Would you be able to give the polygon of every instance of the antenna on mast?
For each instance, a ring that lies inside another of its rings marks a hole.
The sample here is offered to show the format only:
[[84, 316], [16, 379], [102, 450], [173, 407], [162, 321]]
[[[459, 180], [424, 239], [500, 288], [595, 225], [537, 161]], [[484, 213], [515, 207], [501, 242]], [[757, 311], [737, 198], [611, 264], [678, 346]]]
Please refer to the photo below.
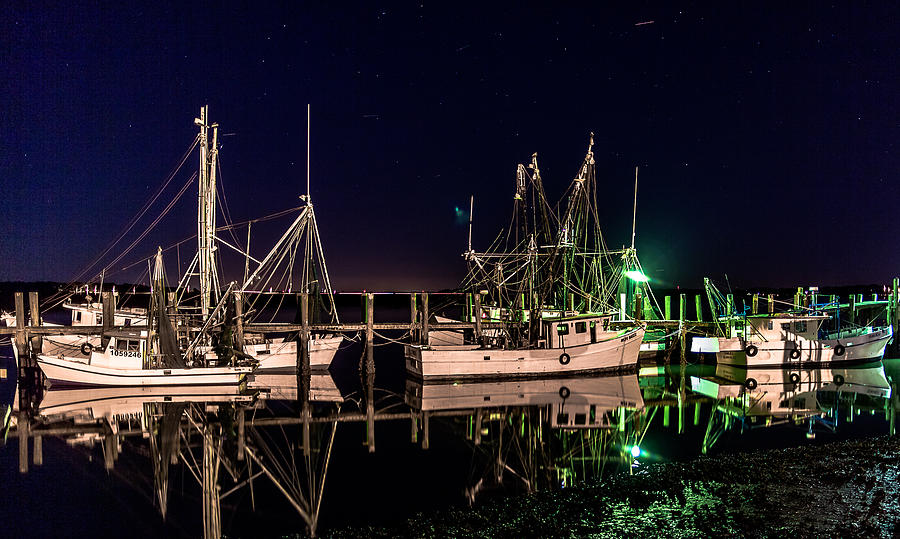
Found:
[[311, 112], [311, 106], [308, 102], [307, 107], [307, 161], [306, 174], [307, 184], [306, 201], [308, 205], [311, 201], [310, 194], [310, 134]]
[[470, 208], [468, 226], [468, 248], [467, 252], [472, 252], [472, 225], [473, 219], [474, 199], [474, 195], [470, 195]]
[[634, 198], [633, 221], [632, 234], [631, 249], [633, 250], [635, 247], [635, 241], [636, 219], [637, 190], [638, 172], [638, 165], [635, 168], [635, 175]]

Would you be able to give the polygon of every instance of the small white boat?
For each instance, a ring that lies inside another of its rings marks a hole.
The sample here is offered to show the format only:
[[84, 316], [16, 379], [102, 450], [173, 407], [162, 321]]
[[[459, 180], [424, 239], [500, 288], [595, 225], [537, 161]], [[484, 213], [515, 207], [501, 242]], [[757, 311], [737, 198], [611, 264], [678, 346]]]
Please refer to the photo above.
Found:
[[[248, 336], [243, 347], [244, 353], [252, 359], [258, 361], [257, 370], [272, 371], [283, 371], [296, 372], [297, 360], [297, 339], [285, 341], [284, 337], [278, 338], [268, 338]], [[314, 369], [327, 369], [331, 363], [344, 338], [342, 335], [312, 335], [309, 340], [310, 366]], [[214, 350], [209, 350], [204, 354], [209, 361], [217, 358]]]
[[603, 330], [603, 323], [610, 316], [587, 315], [541, 322], [543, 335], [537, 347], [519, 348], [485, 347], [474, 344], [452, 345], [405, 345], [407, 371], [425, 380], [458, 379], [485, 377], [564, 375], [602, 371], [627, 370], [636, 369], [644, 327], [635, 327], [625, 331]]
[[727, 337], [696, 337], [692, 339], [691, 351], [697, 353], [715, 353], [717, 363], [722, 364], [752, 367], [761, 366], [801, 365], [808, 363], [820, 363], [846, 359], [846, 348], [834, 346], [818, 339], [819, 326], [830, 317], [823, 315], [798, 315], [781, 313], [746, 316], [746, 325], [742, 322], [733, 324], [730, 333]]
[[37, 355], [38, 364], [51, 384], [63, 385], [110, 386], [161, 386], [184, 385], [239, 385], [253, 369], [249, 367], [238, 367], [148, 368], [147, 335], [145, 331], [129, 334], [118, 333], [108, 336], [109, 340], [105, 348], [93, 348], [89, 354], [59, 352], [55, 355], [43, 353]]

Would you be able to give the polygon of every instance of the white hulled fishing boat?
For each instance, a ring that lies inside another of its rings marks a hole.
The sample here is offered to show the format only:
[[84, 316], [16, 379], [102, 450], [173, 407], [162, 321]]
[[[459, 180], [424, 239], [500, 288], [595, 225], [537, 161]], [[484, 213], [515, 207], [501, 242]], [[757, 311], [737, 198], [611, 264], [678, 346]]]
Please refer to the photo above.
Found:
[[[517, 169], [512, 225], [507, 232], [505, 248], [477, 254], [471, 247], [471, 215], [474, 204], [470, 204], [469, 247], [464, 255], [469, 264], [469, 274], [462, 288], [474, 291], [464, 313], [465, 321], [475, 324], [474, 334], [442, 330], [434, 337], [422, 335], [419, 343], [405, 346], [406, 366], [410, 373], [427, 381], [488, 377], [564, 375], [597, 371], [635, 369], [645, 328], [635, 323], [612, 326], [615, 298], [623, 285], [628, 264], [636, 259], [633, 248], [615, 252], [607, 249], [599, 228], [592, 134], [587, 154], [564, 198], [565, 206], [553, 212], [545, 196], [535, 153], [528, 168], [520, 164]], [[621, 254], [621, 262], [612, 258]]]

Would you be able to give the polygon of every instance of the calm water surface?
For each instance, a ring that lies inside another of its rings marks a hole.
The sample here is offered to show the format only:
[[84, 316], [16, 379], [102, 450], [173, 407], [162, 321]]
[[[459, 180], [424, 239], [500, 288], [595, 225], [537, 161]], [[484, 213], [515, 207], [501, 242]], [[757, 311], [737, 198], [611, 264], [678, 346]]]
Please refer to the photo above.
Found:
[[[790, 447], [893, 433], [899, 361], [891, 360], [854, 368], [792, 371], [769, 369], [746, 370], [699, 364], [656, 366], [646, 362], [638, 374], [459, 384], [425, 384], [405, 377], [401, 349], [394, 344], [377, 348], [375, 373], [358, 374], [360, 345], [352, 344], [338, 354], [331, 372], [312, 373], [308, 391], [294, 374], [258, 376], [245, 388], [65, 389], [18, 393], [12, 359], [2, 359], [2, 415], [6, 420], [0, 458], [4, 491], [4, 536], [177, 537], [222, 536], [251, 537], [321, 534], [367, 526], [396, 526], [419, 513], [478, 507], [491, 500], [559, 489], [638, 471], [652, 463], [763, 448]], [[751, 391], [744, 385], [749, 376], [759, 384]]]

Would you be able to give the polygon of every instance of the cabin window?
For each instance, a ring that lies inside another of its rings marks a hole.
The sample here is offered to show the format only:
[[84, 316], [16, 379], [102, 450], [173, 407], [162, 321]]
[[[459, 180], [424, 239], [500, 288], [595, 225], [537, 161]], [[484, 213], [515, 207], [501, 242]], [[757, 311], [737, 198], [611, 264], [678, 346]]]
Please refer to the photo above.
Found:
[[74, 319], [76, 322], [80, 322], [82, 319], [82, 313], [79, 311], [75, 311], [74, 314]]
[[799, 322], [794, 322], [794, 329], [796, 333], [805, 333], [807, 330], [807, 322], [805, 321], [797, 321]]
[[790, 323], [784, 323], [782, 324], [781, 325], [781, 329], [785, 332], [789, 332], [790, 330]]
[[589, 412], [590, 423], [593, 424], [596, 422], [596, 406], [594, 405], [590, 405]]
[[569, 333], [569, 325], [567, 324], [558, 324], [557, 327], [557, 331], [558, 335], [568, 335]]
[[96, 323], [97, 325], [101, 325], [103, 319], [102, 314], [97, 314], [96, 317]]
[[567, 425], [569, 421], [569, 415], [566, 413], [561, 413], [557, 415], [557, 424], [562, 425], [564, 424]]
[[585, 425], [586, 423], [586, 414], [582, 413], [577, 413], [576, 412], [574, 421], [576, 425]]
[[768, 330], [773, 330], [774, 328], [774, 322], [770, 320], [767, 325]]
[[125, 318], [124, 321], [124, 326], [130, 326], [131, 324], [131, 319], [127, 318]]
[[135, 352], [139, 351], [139, 341], [135, 340], [126, 340], [117, 340], [116, 347], [117, 350]]
[[578, 333], [585, 333], [587, 330], [587, 326], [586, 322], [576, 322], [575, 325], [575, 332]]

